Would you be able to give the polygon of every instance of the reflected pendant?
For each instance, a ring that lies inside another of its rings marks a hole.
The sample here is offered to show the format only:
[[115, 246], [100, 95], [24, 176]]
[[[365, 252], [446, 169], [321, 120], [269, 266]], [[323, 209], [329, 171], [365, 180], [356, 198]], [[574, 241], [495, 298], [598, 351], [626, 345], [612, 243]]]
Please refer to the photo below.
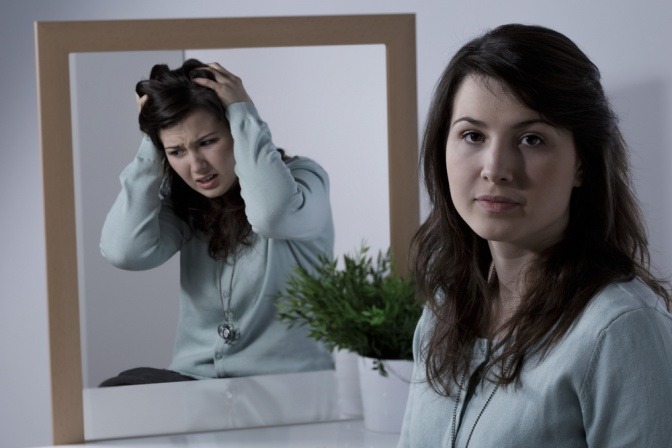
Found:
[[223, 339], [225, 343], [231, 345], [239, 337], [239, 333], [237, 329], [229, 322], [224, 323], [219, 325], [218, 332], [219, 336]]

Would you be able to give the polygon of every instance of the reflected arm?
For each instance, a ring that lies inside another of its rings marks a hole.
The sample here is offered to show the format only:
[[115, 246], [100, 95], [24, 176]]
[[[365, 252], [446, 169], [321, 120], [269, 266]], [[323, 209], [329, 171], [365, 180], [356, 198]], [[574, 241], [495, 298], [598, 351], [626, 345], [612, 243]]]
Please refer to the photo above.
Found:
[[297, 156], [285, 164], [272, 141], [270, 130], [266, 124], [259, 116], [253, 103], [236, 103], [229, 106], [226, 110], [234, 140], [235, 170], [241, 184], [241, 195], [245, 201], [248, 220], [255, 232], [267, 238], [309, 240], [333, 232], [333, 226], [329, 196], [329, 180], [326, 171], [312, 160]]
[[163, 175], [163, 171], [157, 151], [149, 138], [145, 137], [135, 158], [120, 175], [122, 189], [106, 218], [103, 227], [100, 245], [101, 254], [116, 267], [128, 270], [145, 270], [159, 266], [173, 256], [181, 247], [183, 240], [183, 232], [182, 223], [169, 206], [158, 196]]

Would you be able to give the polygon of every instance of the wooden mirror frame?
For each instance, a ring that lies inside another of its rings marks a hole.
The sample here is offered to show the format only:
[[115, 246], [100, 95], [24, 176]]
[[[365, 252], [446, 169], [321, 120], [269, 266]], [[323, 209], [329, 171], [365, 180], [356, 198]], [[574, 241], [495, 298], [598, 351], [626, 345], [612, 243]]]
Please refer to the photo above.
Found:
[[84, 443], [82, 371], [78, 285], [69, 60], [69, 53], [196, 49], [346, 45], [382, 44], [386, 46], [388, 153], [391, 249], [397, 256], [397, 271], [406, 272], [409, 243], [419, 224], [417, 109], [415, 19], [413, 14], [391, 15], [315, 16], [291, 17], [105, 21], [35, 22], [40, 142], [43, 178], [45, 224], [47, 291], [53, 433], [53, 444]]

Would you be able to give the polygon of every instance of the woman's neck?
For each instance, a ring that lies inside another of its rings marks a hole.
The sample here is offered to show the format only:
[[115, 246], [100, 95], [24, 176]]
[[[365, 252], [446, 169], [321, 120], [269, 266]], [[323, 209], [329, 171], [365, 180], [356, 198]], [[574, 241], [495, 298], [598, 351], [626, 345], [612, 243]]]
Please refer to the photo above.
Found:
[[502, 327], [513, 315], [516, 311], [526, 290], [526, 279], [530, 264], [537, 256], [535, 253], [494, 242], [489, 242], [490, 249], [496, 274], [496, 283], [488, 334], [489, 338], [496, 338]]

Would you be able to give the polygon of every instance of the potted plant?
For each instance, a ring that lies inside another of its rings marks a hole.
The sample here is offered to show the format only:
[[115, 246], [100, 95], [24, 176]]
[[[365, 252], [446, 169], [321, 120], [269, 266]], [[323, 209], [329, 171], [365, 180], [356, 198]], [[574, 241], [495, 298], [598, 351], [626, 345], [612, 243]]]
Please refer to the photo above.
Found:
[[[391, 251], [379, 252], [375, 258], [369, 255], [369, 248], [364, 244], [353, 255], [344, 255], [342, 267], [338, 266], [338, 260], [322, 257], [313, 272], [298, 267], [290, 278], [278, 304], [279, 318], [291, 327], [297, 325], [307, 326], [310, 337], [325, 344], [328, 348], [352, 351], [360, 356], [359, 363], [360, 381], [376, 383], [363, 386], [361, 391], [374, 393], [375, 397], [362, 396], [365, 425], [371, 429], [383, 431], [398, 431], [401, 425], [412, 365], [412, 341], [415, 328], [421, 313], [421, 307], [416, 300], [413, 282], [395, 271]], [[395, 393], [381, 392], [380, 387], [400, 387], [397, 383], [403, 383], [402, 389], [396, 395], [402, 397], [401, 407], [382, 403], [382, 396], [394, 397]], [[373, 417], [369, 411], [377, 404], [383, 404], [383, 416]], [[372, 372], [376, 374], [371, 379], [366, 375]]]

